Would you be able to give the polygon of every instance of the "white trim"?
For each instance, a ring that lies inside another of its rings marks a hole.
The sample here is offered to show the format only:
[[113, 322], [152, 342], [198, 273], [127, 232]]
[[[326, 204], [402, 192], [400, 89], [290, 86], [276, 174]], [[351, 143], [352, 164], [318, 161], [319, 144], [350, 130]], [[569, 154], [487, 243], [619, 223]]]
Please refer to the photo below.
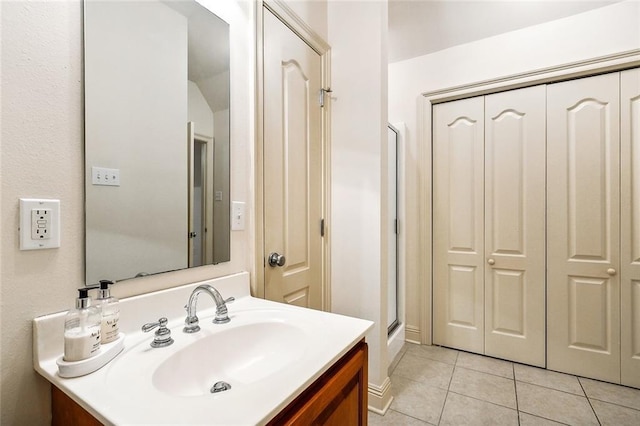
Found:
[[391, 394], [391, 380], [387, 376], [380, 387], [372, 383], [368, 383], [368, 410], [381, 415], [385, 414], [393, 401], [393, 397]]
[[306, 43], [321, 56], [328, 52], [330, 50], [330, 46], [309, 26], [282, 0], [263, 0], [263, 6], [271, 12]]
[[390, 367], [397, 356], [402, 350], [404, 346], [405, 342], [405, 324], [403, 323], [396, 328], [387, 341], [388, 361], [388, 367]]
[[422, 170], [418, 184], [420, 212], [420, 218], [424, 219], [419, 222], [420, 244], [419, 252], [423, 257], [419, 267], [418, 275], [420, 304], [420, 330], [407, 327], [407, 341], [414, 341], [416, 332], [419, 334], [419, 341], [423, 344], [432, 344], [432, 290], [433, 286], [432, 271], [432, 162], [432, 106], [438, 103], [542, 84], [550, 83], [609, 72], [614, 72], [640, 66], [640, 48], [634, 50], [583, 60], [516, 74], [423, 93], [423, 100], [419, 102], [418, 121], [418, 152], [419, 170]]
[[585, 60], [577, 61], [516, 74], [452, 87], [423, 93], [423, 97], [430, 99], [433, 103], [437, 103], [508, 90], [569, 79], [582, 77], [595, 74], [618, 71], [624, 69], [640, 66], [640, 49], [632, 50]]
[[[405, 341], [411, 343], [417, 344], [421, 344], [422, 342], [421, 335], [421, 331], [419, 328], [410, 326], [406, 326], [405, 331]], [[424, 342], [427, 343], [431, 343], [429, 342]]]

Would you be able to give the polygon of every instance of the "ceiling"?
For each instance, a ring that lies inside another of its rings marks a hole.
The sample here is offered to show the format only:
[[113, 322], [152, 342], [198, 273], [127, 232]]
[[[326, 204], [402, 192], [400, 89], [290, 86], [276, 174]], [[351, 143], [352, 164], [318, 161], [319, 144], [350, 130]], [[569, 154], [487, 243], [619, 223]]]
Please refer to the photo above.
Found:
[[486, 1], [478, 0], [389, 0], [388, 7], [389, 39], [389, 62], [395, 62], [427, 54], [454, 46], [562, 18], [621, 1], [622, 0], [538, 0], [534, 1], [520, 0]]

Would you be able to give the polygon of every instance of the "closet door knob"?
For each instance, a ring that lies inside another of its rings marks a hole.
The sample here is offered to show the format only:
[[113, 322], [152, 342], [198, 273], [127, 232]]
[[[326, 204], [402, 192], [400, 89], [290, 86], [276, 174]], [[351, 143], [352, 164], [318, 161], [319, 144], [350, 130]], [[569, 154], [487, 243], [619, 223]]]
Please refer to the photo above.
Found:
[[493, 265], [495, 264], [495, 260], [491, 258], [487, 260], [487, 262], [489, 265]]
[[609, 268], [608, 270], [607, 268], [607, 274], [611, 276], [612, 276], [616, 275], [617, 271], [613, 268]]

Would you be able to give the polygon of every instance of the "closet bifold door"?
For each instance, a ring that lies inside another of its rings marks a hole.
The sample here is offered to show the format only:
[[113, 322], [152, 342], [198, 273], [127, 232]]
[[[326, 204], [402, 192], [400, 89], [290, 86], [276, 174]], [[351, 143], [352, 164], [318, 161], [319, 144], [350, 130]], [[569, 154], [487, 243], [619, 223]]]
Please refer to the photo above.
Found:
[[487, 96], [485, 100], [485, 327], [485, 354], [500, 358], [545, 367], [545, 139], [545, 86], [541, 85]]
[[620, 275], [621, 291], [621, 381], [624, 385], [640, 387], [640, 68], [621, 72], [621, 224], [621, 271]]
[[620, 243], [620, 200], [619, 73], [615, 73], [548, 85], [547, 90], [547, 322], [547, 368], [611, 382], [620, 382]]
[[433, 343], [479, 353], [484, 353], [484, 174], [484, 98], [478, 97], [435, 105], [433, 109], [433, 313]]

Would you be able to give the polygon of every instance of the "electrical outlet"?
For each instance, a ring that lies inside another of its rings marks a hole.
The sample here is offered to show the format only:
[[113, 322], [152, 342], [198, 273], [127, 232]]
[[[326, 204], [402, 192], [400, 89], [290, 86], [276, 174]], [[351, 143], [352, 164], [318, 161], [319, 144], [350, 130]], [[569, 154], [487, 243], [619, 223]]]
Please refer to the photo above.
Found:
[[20, 198], [20, 250], [32, 250], [54, 248], [60, 247], [60, 201], [47, 199], [34, 199]]
[[31, 210], [31, 240], [37, 240], [50, 239], [51, 217], [51, 209], [45, 208], [37, 208]]

